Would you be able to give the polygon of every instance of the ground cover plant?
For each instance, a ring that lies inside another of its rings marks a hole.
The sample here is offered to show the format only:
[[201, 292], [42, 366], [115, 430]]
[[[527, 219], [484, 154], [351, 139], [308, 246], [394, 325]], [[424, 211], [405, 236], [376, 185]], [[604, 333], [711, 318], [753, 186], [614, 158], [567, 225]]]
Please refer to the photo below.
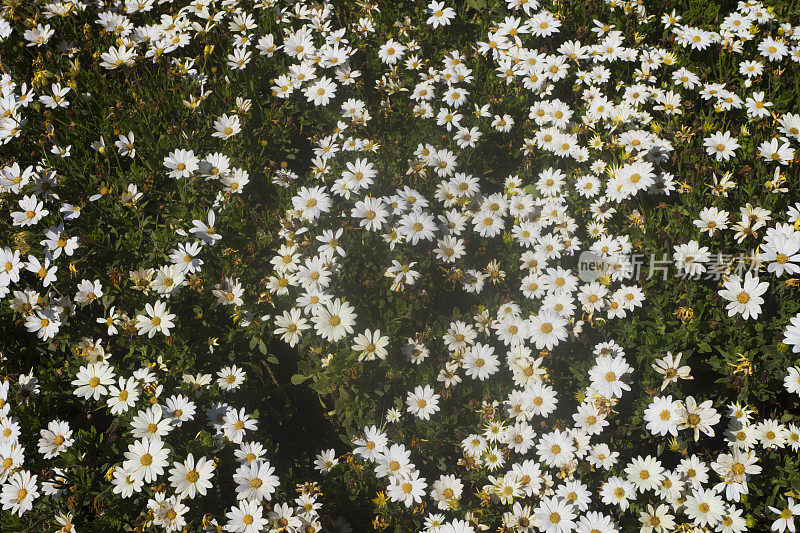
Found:
[[794, 3], [481, 0], [446, 2], [175, 0], [30, 2], [5, 0], [0, 18], [0, 531], [549, 532], [793, 531], [800, 508], [800, 363], [800, 204], [797, 143], [800, 139], [800, 11]]

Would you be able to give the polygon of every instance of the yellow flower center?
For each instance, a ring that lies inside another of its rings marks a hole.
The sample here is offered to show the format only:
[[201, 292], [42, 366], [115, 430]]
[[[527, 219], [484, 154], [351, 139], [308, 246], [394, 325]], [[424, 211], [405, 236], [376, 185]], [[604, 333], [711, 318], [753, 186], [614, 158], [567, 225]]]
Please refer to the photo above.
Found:
[[746, 304], [750, 299], [750, 295], [745, 292], [740, 292], [738, 296], [737, 297], [738, 302], [744, 304]]

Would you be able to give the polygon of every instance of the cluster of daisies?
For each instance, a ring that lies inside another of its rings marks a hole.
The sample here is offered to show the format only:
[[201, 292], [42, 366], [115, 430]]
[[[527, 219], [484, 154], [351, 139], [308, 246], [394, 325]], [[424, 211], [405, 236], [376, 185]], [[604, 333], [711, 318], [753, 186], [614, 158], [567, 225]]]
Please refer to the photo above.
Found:
[[[743, 83], [708, 81], [709, 73], [664, 47], [648, 46], [603, 20], [595, 20], [584, 42], [560, 37], [561, 19], [534, 0], [506, 0], [509, 15], [494, 22], [470, 50], [438, 50], [428, 58], [415, 35], [448, 32], [458, 6], [432, 0], [418, 24], [399, 20], [388, 34], [376, 30], [378, 6], [365, 1], [356, 19], [342, 26], [333, 5], [275, 1], [197, 0], [155, 16], [170, 1], [128, 0], [106, 3], [54, 2], [44, 5], [42, 21], [17, 27], [0, 16], [0, 40], [46, 50], [60, 20], [96, 9], [96, 27], [117, 39], [95, 59], [105, 71], [132, 67], [143, 61], [169, 65], [201, 92], [183, 101], [194, 112], [210, 96], [207, 76], [195, 57], [180, 57], [200, 34], [223, 33], [230, 44], [221, 69], [241, 77], [255, 72], [264, 61], [286, 61], [287, 70], [269, 81], [273, 97], [332, 112], [314, 146], [308, 177], [281, 167], [271, 181], [291, 191], [266, 287], [277, 303], [274, 309], [247, 308], [246, 289], [234, 275], [218, 281], [212, 292], [216, 304], [236, 309], [241, 328], [263, 319], [291, 347], [325, 346], [318, 370], [335, 372], [334, 358], [392, 369], [410, 376], [414, 386], [393, 401], [382, 422], [354, 434], [352, 454], [371, 466], [389, 501], [424, 517], [425, 533], [473, 533], [498, 526], [521, 532], [617, 532], [631, 522], [644, 533], [686, 530], [737, 533], [748, 530], [744, 496], [765, 452], [800, 449], [800, 428], [784, 419], [761, 418], [743, 403], [718, 404], [682, 393], [679, 382], [693, 378], [682, 354], [667, 353], [651, 362], [662, 383], [639, 414], [652, 437], [670, 437], [669, 452], [684, 452], [679, 461], [654, 448], [628, 458], [613, 448], [623, 423], [611, 425], [622, 397], [648, 369], [633, 369], [619, 343], [580, 344], [597, 322], [624, 321], [645, 303], [624, 221], [637, 228], [645, 215], [637, 209], [692, 190], [669, 171], [680, 142], [692, 142], [693, 131], [665, 139], [662, 123], [680, 121], [695, 104], [736, 126], [718, 130], [711, 118], [699, 151], [721, 173], [706, 185], [715, 204], [691, 214], [698, 235], [672, 247], [675, 274], [696, 279], [721, 275], [720, 307], [744, 320], [759, 318], [771, 282], [800, 272], [800, 204], [777, 212], [753, 203], [730, 207], [736, 159], [757, 159], [772, 178], [765, 185], [767, 195], [785, 195], [800, 133], [800, 115], [775, 109], [762, 80], [766, 68], [785, 68], [800, 60], [800, 27], [775, 21], [774, 12], [758, 2], [741, 2], [712, 29], [684, 25], [674, 11], [659, 18], [665, 37], [688, 54], [709, 49], [738, 58]], [[117, 193], [103, 188], [83, 202], [62, 194], [63, 166], [73, 147], [54, 144], [36, 162], [0, 161], [0, 193], [8, 225], [40, 240], [26, 255], [10, 243], [0, 248], [0, 293], [29, 333], [43, 343], [59, 338], [65, 325], [105, 332], [98, 338], [88, 332], [74, 348], [80, 361], [70, 379], [74, 395], [116, 417], [127, 441], [106, 477], [112, 493], [123, 500], [144, 497], [143, 525], [169, 531], [184, 530], [193, 505], [219, 484], [219, 460], [235, 462], [228, 512], [203, 524], [234, 532], [320, 532], [324, 524], [347, 531], [348, 525], [324, 518], [317, 484], [301, 484], [298, 496], [276, 502], [282, 484], [259, 438], [256, 415], [236, 405], [234, 397], [247, 375], [236, 365], [172, 380], [160, 362], [130, 370], [113, 358], [114, 337], [124, 331], [154, 340], [166, 340], [181, 324], [169, 306], [202, 274], [208, 249], [222, 241], [216, 216], [251, 180], [224, 152], [177, 146], [160, 160], [162, 176], [179, 184], [195, 178], [218, 191], [211, 210], [185, 228], [177, 227], [168, 262], [130, 269], [128, 296], [144, 305], [105, 306], [110, 280], [66, 278], [81, 247], [81, 213], [100, 201], [136, 211], [144, 195], [133, 182]], [[0, 384], [0, 504], [21, 517], [47, 497], [63, 503], [75, 481], [70, 467], [35, 468], [77, 452], [70, 422], [54, 418], [39, 430], [38, 450], [27, 449], [13, 406], [24, 406], [43, 392], [32, 371]], [[372, 281], [405, 299], [423, 294], [428, 281], [452, 287], [452, 299], [468, 312], [449, 312], [441, 336], [413, 330], [396, 339], [344, 290], [350, 258], [366, 250], [377, 262]], [[40, 85], [5, 72], [0, 79], [0, 144], [10, 144], [26, 132], [26, 110], [35, 101], [56, 118], [92, 100], [63, 82]], [[434, 478], [415, 466], [413, 430], [472, 400], [481, 407], [451, 431], [459, 461]], [[398, 145], [406, 178], [387, 175], [382, 166], [383, 144], [371, 127], [394, 106], [405, 106], [420, 131], [434, 131], [426, 141]], [[515, 172], [487, 178], [469, 170], [483, 142], [506, 138], [524, 164]], [[252, 102], [240, 97], [233, 108], [214, 116], [208, 147], [240, 136]], [[132, 131], [91, 145], [101, 156], [115, 150], [120, 160], [135, 164], [151, 155]], [[563, 358], [576, 358], [586, 369], [573, 401], [555, 387]], [[493, 83], [513, 87], [530, 102], [523, 111], [481, 92], [480, 75], [489, 72]], [[738, 263], [709, 250], [724, 237], [756, 246]], [[186, 436], [204, 430], [214, 435], [214, 456], [184, 453]], [[792, 530], [800, 507], [791, 498], [775, 507], [774, 531]], [[359, 41], [374, 41], [379, 73], [369, 80], [355, 66], [366, 65]], [[585, 279], [574, 264], [582, 251], [603, 263], [597, 277]], [[341, 468], [335, 449], [323, 449], [314, 465], [324, 475]], [[785, 345], [800, 353], [800, 313], [781, 332]], [[638, 2], [608, 2], [646, 24], [654, 20]], [[742, 153], [750, 129], [768, 132], [754, 153]], [[790, 367], [784, 382], [787, 392], [800, 394], [800, 368]], [[52, 520], [64, 531], [75, 531], [65, 502]], [[274, 18], [281, 31], [260, 34], [260, 17]], [[722, 451], [707, 453], [700, 443], [722, 436]], [[382, 101], [363, 101], [364, 84], [371, 83]], [[491, 513], [474, 508], [474, 493]], [[67, 42], [64, 52], [72, 58], [79, 50]], [[483, 397], [468, 398], [466, 382]]]
[[[88, 334], [70, 350], [79, 362], [70, 384], [75, 396], [114, 417], [125, 438], [122, 455], [104, 459], [112, 464], [105, 477], [108, 491], [117, 498], [147, 502], [135, 512], [143, 526], [168, 531], [183, 531], [192, 512], [203, 514], [201, 500], [220, 483], [216, 476], [220, 460], [234, 464], [235, 493], [226, 500], [231, 508], [222, 516], [203, 518], [203, 525], [234, 532], [275, 531], [322, 532], [321, 494], [315, 482], [299, 485], [297, 496], [276, 502], [281, 481], [267, 458], [268, 449], [259, 441], [257, 418], [236, 405], [235, 394], [247, 377], [238, 365], [222, 367], [216, 374], [187, 373], [176, 381], [161, 360], [131, 371], [113, 357], [114, 338], [121, 334], [168, 338], [179, 326], [180, 318], [170, 311], [169, 303], [202, 274], [204, 248], [218, 243], [223, 236], [215, 229], [216, 213], [249, 183], [249, 172], [233, 165], [229, 156], [221, 152], [197, 154], [191, 149], [177, 148], [163, 158], [161, 173], [171, 181], [197, 177], [218, 192], [211, 209], [202, 220], [193, 220], [188, 228], [176, 227], [166, 263], [130, 270], [126, 289], [129, 300], [151, 299], [135, 313], [129, 304], [106, 306], [107, 279], [83, 279], [75, 285], [73, 260], [78, 258], [82, 234], [92, 228], [81, 227], [81, 214], [97, 203], [117, 204], [134, 214], [145, 199], [134, 182], [115, 192], [103, 187], [85, 203], [69, 199], [60, 187], [72, 146], [51, 145], [48, 152], [54, 156], [26, 166], [16, 161], [0, 162], [0, 191], [9, 226], [40, 242], [24, 256], [16, 246], [0, 247], [0, 293], [31, 335], [44, 343], [57, 339], [67, 322]], [[22, 427], [14, 411], [36, 400], [43, 392], [33, 370], [14, 381], [0, 381], [0, 477], [2, 509], [27, 517], [43, 498], [53, 499], [60, 511], [46, 519], [65, 532], [76, 530], [67, 500], [79, 479], [71, 465], [93, 451], [77, 449], [69, 422], [55, 418], [40, 430], [38, 450], [26, 449], [20, 437], [32, 430]], [[194, 1], [172, 14], [149, 14], [157, 5], [151, 0], [143, 2], [117, 2], [96, 12], [96, 23], [106, 32], [118, 37], [117, 45], [101, 55], [99, 64], [109, 70], [131, 65], [142, 56], [178, 68], [187, 82], [206, 82], [190, 57], [176, 57], [198, 32], [252, 30], [253, 16], [231, 1]], [[0, 142], [6, 144], [26, 133], [25, 109], [36, 100], [55, 115], [80, 108], [93, 97], [56, 82], [38, 92], [6, 72], [0, 81]], [[136, 145], [136, 134], [128, 131], [108, 146], [102, 136], [91, 147], [105, 157], [116, 151], [119, 159], [135, 165], [150, 156], [148, 147]], [[251, 101], [237, 97], [235, 109], [214, 119], [212, 137], [224, 141], [242, 132], [240, 118], [250, 112]], [[0, 41], [17, 39], [31, 47], [47, 47], [56, 30], [41, 24], [22, 33], [0, 17]], [[210, 291], [218, 306], [242, 307], [245, 289], [236, 277], [225, 277]], [[204, 430], [214, 435], [214, 456], [184, 453], [188, 439]], [[90, 7], [82, 2], [54, 2], [45, 7], [45, 18], [76, 16]], [[315, 468], [325, 473], [338, 461], [329, 450], [318, 455]], [[183, 103], [194, 110], [209, 94], [202, 88], [200, 96], [191, 96]], [[246, 327], [254, 318], [243, 310], [238, 323]], [[335, 531], [348, 531], [347, 522], [333, 521]], [[289, 12], [288, 20], [309, 14]], [[103, 332], [99, 339], [90, 333], [99, 328]], [[261, 9], [273, 7], [271, 2], [261, 2]], [[70, 58], [78, 52], [67, 46]], [[223, 395], [230, 401], [211, 401]], [[217, 342], [208, 343], [212, 354]]]
[[[385, 365], [435, 366], [436, 382], [419, 382], [387, 412], [386, 422], [404, 427], [390, 433], [371, 425], [354, 437], [355, 454], [374, 466], [376, 478], [387, 478], [387, 498], [407, 506], [438, 507], [426, 516], [425, 531], [474, 531], [488, 527], [481, 512], [445, 516], [459, 508], [460, 495], [478, 492], [507, 509], [501, 524], [518, 531], [615, 531], [632, 504], [642, 531], [669, 531], [681, 525], [729, 533], [748, 529], [739, 500], [748, 493], [748, 479], [761, 471], [757, 451], [798, 448], [798, 427], [775, 419], [752, 420], [753, 410], [739, 403], [729, 404], [727, 430], [714, 404], [665, 389], [692, 377], [680, 354], [666, 354], [651, 365], [663, 378], [662, 394], [653, 396], [641, 414], [651, 435], [673, 437], [671, 449], [721, 434], [728, 446], [709, 463], [692, 453], [671, 471], [655, 455], [637, 456], [620, 465], [611, 439], [602, 443], [614, 407], [635, 377], [622, 348], [613, 342], [598, 345], [569, 428], [561, 420], [549, 431], [535, 431], [534, 419], [556, 413], [559, 396], [549, 380], [548, 356], [575, 353], [562, 349], [598, 318], [623, 318], [643, 304], [644, 294], [633, 280], [633, 245], [627, 235], [611, 233], [619, 212], [644, 195], [664, 198], [691, 188], [666, 170], [675, 150], [674, 141], [661, 137], [659, 120], [675, 120], [695, 101], [711, 101], [713, 109], [753, 128], [773, 114], [764, 92], [752, 88], [767, 63], [796, 60], [798, 28], [781, 24], [780, 39], [769, 36], [755, 42], [758, 25], [769, 25], [775, 16], [760, 3], [742, 3], [713, 31], [682, 25], [674, 12], [660, 18], [668, 36], [686, 50], [702, 50], [713, 44], [738, 55], [753, 50], [757, 59], [742, 60], [739, 70], [746, 79], [741, 97], [728, 84], [706, 83], [688, 66], [679, 68], [677, 54], [661, 48], [634, 46], [615, 26], [595, 20], [593, 45], [569, 39], [548, 53], [529, 46], [559, 32], [560, 20], [534, 2], [507, 2], [515, 13], [496, 23], [477, 45], [480, 60], [458, 50], [444, 51], [439, 65], [419, 56], [420, 46], [407, 30], [383, 40], [377, 54], [388, 72], [374, 83], [386, 95], [382, 106], [406, 104], [420, 124], [436, 125], [453, 142], [406, 146], [407, 172], [426, 187], [388, 187], [377, 162], [382, 142], [361, 133], [380, 111], [345, 93], [346, 79], [325, 77], [320, 70], [345, 68], [326, 62], [332, 42], [347, 43], [337, 29], [314, 39], [302, 29], [285, 40], [283, 52], [298, 63], [274, 83], [275, 94], [287, 98], [299, 91], [312, 104], [341, 110], [332, 134], [316, 139], [310, 182], [298, 186], [284, 221], [283, 244], [271, 261], [274, 270], [267, 287], [291, 306], [274, 317], [275, 333], [292, 346], [324, 343], [323, 370], [338, 356]], [[717, 273], [723, 280], [719, 293], [730, 316], [758, 317], [769, 283], [758, 278], [759, 265], [777, 277], [798, 272], [797, 206], [790, 208], [773, 228], [769, 209], [742, 205], [739, 223], [720, 207], [703, 208], [693, 221], [699, 233], [716, 240], [729, 227], [738, 243], [766, 228], [760, 250], [733, 261], [719, 259], [710, 273], [711, 252], [696, 239], [673, 246], [674, 276], [698, 278]], [[391, 290], [412, 295], [426, 273], [419, 265], [431, 256], [477, 311], [451, 321], [440, 341], [425, 341], [423, 331], [395, 340], [338, 290], [337, 279], [348, 275], [348, 258], [365, 245], [382, 261], [373, 275]], [[468, 425], [453, 430], [463, 438], [461, 469], [482, 471], [489, 484], [467, 487], [455, 464], [436, 480], [426, 479], [414, 465], [410, 449], [389, 437], [410, 438], [403, 417], [429, 421], [449, 411], [448, 400], [465, 380], [491, 385], [510, 376], [514, 386], [487, 408], [492, 414], [470, 433]], [[518, 147], [524, 157], [545, 162], [530, 178], [505, 177], [501, 190], [468, 172], [471, 149], [481, 146], [481, 137], [515, 131], [515, 118], [473, 89], [478, 61], [506, 84], [515, 84], [534, 97], [526, 118], [536, 126]], [[785, 169], [793, 163], [798, 121], [796, 114], [776, 115], [776, 134], [749, 155], [771, 165], [770, 194], [787, 192]], [[724, 165], [741, 147], [732, 133], [719, 131], [701, 140], [709, 159]], [[571, 259], [586, 250], [603, 261], [602, 278], [582, 280]], [[474, 264], [487, 241], [518, 259], [512, 263], [493, 257], [486, 266]], [[725, 199], [737, 185], [729, 171], [708, 185], [714, 198]], [[426, 31], [451, 23], [443, 3], [430, 3]], [[608, 472], [597, 492], [580, 475], [596, 468]], [[300, 176], [281, 169], [272, 181], [291, 188]], [[798, 346], [797, 317], [786, 331], [786, 344]], [[633, 81], [619, 78], [615, 63], [632, 64]], [[574, 85], [578, 99], [564, 102], [558, 87]], [[790, 511], [781, 509], [774, 528], [793, 524]], [[372, 24], [361, 20], [353, 29], [356, 36], [372, 32]], [[800, 390], [796, 369], [791, 369], [786, 388]], [[606, 514], [593, 511], [598, 502], [610, 507]], [[641, 22], [651, 18], [636, 5]], [[405, 365], [390, 355], [402, 354]], [[506, 301], [497, 306], [496, 292]]]
[[[103, 401], [111, 414], [125, 420], [130, 442], [119, 463], [111, 468], [106, 475], [114, 495], [126, 500], [143, 491], [145, 484], [154, 484], [162, 480], [169, 483], [171, 496], [164, 489], [153, 492], [147, 503], [148, 518], [145, 523], [167, 531], [180, 531], [187, 526], [186, 514], [193, 499], [203, 497], [213, 487], [218, 459], [207, 456], [178, 456], [169, 442], [174, 438], [176, 444], [186, 438], [184, 432], [196, 433], [201, 428], [198, 403], [190, 398], [204, 389], [215, 386], [226, 392], [236, 391], [245, 380], [245, 373], [234, 365], [222, 369], [215, 378], [209, 374], [183, 375], [184, 391], [163, 399], [164, 387], [157, 372], [148, 366], [135, 371], [131, 377], [118, 376], [107, 362], [97, 362], [81, 368], [73, 382], [75, 394], [86, 400]], [[323, 531], [317, 511], [321, 506], [318, 489], [315, 483], [305, 484], [297, 497], [293, 501], [268, 505], [281, 482], [266, 456], [265, 446], [252, 438], [257, 430], [257, 421], [243, 409], [237, 409], [226, 402], [212, 402], [204, 411], [205, 426], [216, 436], [218, 450], [232, 446], [237, 467], [233, 476], [237, 502], [227, 514], [223, 525], [226, 531], [260, 531], [268, 526], [278, 531], [287, 524], [302, 531]], [[21, 376], [16, 385], [4, 380], [0, 385], [0, 434], [0, 480], [3, 484], [0, 498], [3, 508], [21, 516], [32, 508], [39, 497], [65, 498], [76, 481], [69, 468], [54, 467], [45, 474], [35, 474], [26, 468], [26, 454], [32, 454], [18, 441], [22, 430], [13, 412], [12, 403], [20, 405], [36, 400], [41, 391], [37, 378], [31, 375]], [[39, 432], [38, 453], [47, 461], [69, 452], [74, 443], [73, 432], [65, 420], [53, 420]], [[317, 459], [317, 468], [326, 473], [335, 462], [335, 458], [323, 452]], [[56, 514], [55, 521], [66, 531], [74, 531], [71, 514]]]
[[[663, 502], [640, 507], [638, 518], [643, 531], [672, 531], [678, 524], [679, 511], [696, 525], [722, 531], [745, 531], [746, 523], [742, 509], [735, 505], [748, 491], [748, 478], [761, 472], [754, 446], [758, 440], [766, 449], [790, 446], [794, 452], [800, 449], [800, 429], [792, 425], [788, 429], [774, 419], [751, 425], [752, 411], [735, 402], [728, 407], [728, 427], [729, 451], [718, 454], [710, 464], [694, 453], [684, 458], [671, 470], [653, 455], [637, 456], [604, 480], [595, 497], [613, 510], [609, 513], [589, 511], [594, 496], [588, 484], [573, 474], [584, 464], [589, 468], [609, 472], [617, 466], [620, 454], [602, 442], [594, 442], [601, 436], [620, 394], [611, 390], [606, 397], [597, 393], [579, 406], [573, 416], [574, 428], [547, 432], [538, 437], [527, 421], [537, 416], [546, 417], [555, 409], [556, 393], [539, 379], [523, 391], [531, 403], [520, 409], [520, 403], [505, 402], [508, 418], [489, 416], [482, 432], [468, 435], [462, 442], [462, 453], [472, 468], [487, 468], [489, 483], [479, 488], [486, 497], [512, 508], [502, 516], [502, 525], [516, 531], [618, 531], [614, 519], [650, 492]], [[407, 505], [421, 501], [427, 486], [429, 496], [439, 510], [457, 509], [465, 487], [464, 480], [453, 474], [442, 474], [430, 487], [411, 462], [410, 453], [402, 444], [390, 444], [386, 433], [373, 426], [365, 428], [355, 442], [355, 454], [374, 465], [377, 478], [389, 476], [388, 496]], [[692, 398], [676, 402], [669, 396], [655, 399], [645, 412], [647, 427], [655, 434], [675, 434], [679, 428], [710, 434], [721, 418], [709, 401], [699, 404]], [[593, 387], [609, 387], [602, 373], [613, 366], [624, 374], [630, 371], [612, 363], [625, 355], [621, 348], [612, 342], [596, 345], [594, 353], [608, 365], [592, 369]], [[664, 387], [680, 378], [691, 379], [688, 366], [678, 366], [681, 358], [670, 355], [654, 364], [664, 375]], [[424, 524], [429, 531], [475, 531], [457, 519], [447, 523], [444, 514], [435, 511], [428, 514]], [[408, 400], [438, 403], [438, 396], [418, 389]], [[480, 523], [480, 517], [467, 512], [467, 522]], [[517, 460], [507, 463], [506, 446]], [[786, 521], [785, 508], [776, 511]]]

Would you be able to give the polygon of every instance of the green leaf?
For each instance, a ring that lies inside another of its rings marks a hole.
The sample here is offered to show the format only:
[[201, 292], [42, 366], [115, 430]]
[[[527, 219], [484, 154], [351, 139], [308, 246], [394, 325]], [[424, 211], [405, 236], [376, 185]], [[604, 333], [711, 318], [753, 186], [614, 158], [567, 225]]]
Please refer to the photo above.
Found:
[[311, 376], [301, 375], [303, 374], [295, 374], [291, 376], [291, 383], [295, 385], [299, 385], [310, 379]]

